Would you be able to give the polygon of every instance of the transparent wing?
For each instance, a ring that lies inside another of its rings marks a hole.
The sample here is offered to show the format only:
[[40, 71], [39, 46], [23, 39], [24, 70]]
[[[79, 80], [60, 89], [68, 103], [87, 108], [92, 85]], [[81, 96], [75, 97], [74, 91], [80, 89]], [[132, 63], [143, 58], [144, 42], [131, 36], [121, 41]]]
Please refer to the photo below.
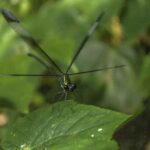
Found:
[[96, 29], [98, 27], [99, 23], [101, 20], [104, 14], [104, 10], [98, 17], [94, 23], [91, 27], [87, 34], [86, 35], [83, 39], [83, 40], [80, 45], [75, 54], [73, 58], [66, 71], [67, 74], [70, 69], [72, 65], [75, 61], [78, 56], [85, 45], [86, 43], [89, 39], [92, 34]]
[[41, 76], [50, 77], [48, 76], [53, 77], [60, 77], [60, 75], [56, 74], [46, 74], [48, 75], [40, 74], [0, 74], [1, 77], [9, 76], [18, 77], [18, 76], [23, 77], [28, 77], [26, 76], [35, 77], [43, 77]]
[[118, 65], [120, 66], [107, 67], [102, 68], [98, 69], [91, 70], [87, 71], [77, 72], [78, 73], [73, 73], [67, 74], [71, 76], [74, 75], [78, 75], [82, 74], [93, 73], [105, 70], [111, 69], [115, 69], [125, 67], [125, 65]]
[[19, 34], [19, 36], [23, 39], [38, 53], [43, 57], [51, 64], [61, 73], [63, 73], [62, 71], [53, 60], [38, 44], [33, 37], [31, 37], [29, 33], [21, 26], [20, 22], [13, 14], [13, 13], [5, 9], [2, 9], [0, 10], [3, 16], [10, 25], [15, 32]]
[[49, 67], [44, 61], [34, 54], [30, 53], [28, 53], [28, 56], [34, 59], [42, 65], [50, 72], [50, 68]]

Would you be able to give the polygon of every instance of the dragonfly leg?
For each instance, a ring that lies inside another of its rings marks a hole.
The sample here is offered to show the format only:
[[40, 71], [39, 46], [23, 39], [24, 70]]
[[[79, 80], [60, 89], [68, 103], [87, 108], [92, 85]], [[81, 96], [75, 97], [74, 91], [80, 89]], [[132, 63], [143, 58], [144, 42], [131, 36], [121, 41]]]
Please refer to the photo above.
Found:
[[63, 90], [59, 98], [57, 99], [60, 100], [64, 100], [65, 96], [65, 92]]
[[68, 93], [66, 92], [64, 93], [65, 95], [64, 99], [67, 100], [67, 97]]
[[74, 98], [78, 98], [76, 99], [81, 100], [81, 96], [79, 94], [79, 90], [74, 90], [76, 91], [73, 91]]

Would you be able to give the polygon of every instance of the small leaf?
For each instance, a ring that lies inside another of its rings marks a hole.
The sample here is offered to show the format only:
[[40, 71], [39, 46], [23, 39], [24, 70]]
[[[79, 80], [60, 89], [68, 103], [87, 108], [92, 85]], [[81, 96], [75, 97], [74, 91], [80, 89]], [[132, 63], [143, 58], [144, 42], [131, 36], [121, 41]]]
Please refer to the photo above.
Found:
[[64, 102], [60, 102], [48, 107], [40, 109], [30, 114], [25, 117], [20, 119], [10, 127], [6, 136], [2, 141], [2, 147], [6, 150], [16, 150], [20, 149], [24, 150], [28, 149], [37, 150], [53, 149], [54, 150], [82, 150], [87, 149], [91, 150], [92, 149], [97, 150], [102, 149], [100, 150], [110, 149], [114, 150], [118, 148], [115, 142], [111, 140], [114, 130], [124, 121], [129, 117], [123, 114], [104, 109], [101, 109], [97, 107], [78, 104], [72, 101], [66, 101]]
[[136, 0], [132, 1], [128, 1], [128, 7], [126, 15], [123, 21], [123, 26], [125, 35], [128, 39], [129, 40], [136, 38], [141, 34], [147, 30], [150, 24], [149, 13], [148, 13], [150, 9], [150, 1], [146, 0]]

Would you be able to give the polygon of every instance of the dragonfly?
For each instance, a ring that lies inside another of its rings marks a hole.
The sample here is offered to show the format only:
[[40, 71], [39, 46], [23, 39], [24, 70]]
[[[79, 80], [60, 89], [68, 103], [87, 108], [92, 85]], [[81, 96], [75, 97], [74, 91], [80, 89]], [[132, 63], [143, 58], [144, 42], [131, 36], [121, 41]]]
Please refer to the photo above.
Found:
[[[30, 47], [34, 49], [38, 55], [36, 55], [33, 53], [28, 53], [28, 57], [29, 56], [37, 61], [47, 69], [47, 74], [0, 74], [0, 76], [11, 76], [16, 77], [21, 76], [26, 77], [24, 76], [37, 77], [55, 77], [59, 79], [61, 90], [62, 88], [62, 99], [66, 99], [67, 98], [67, 94], [73, 92], [76, 88], [76, 84], [72, 82], [71, 78], [72, 76], [76, 76], [86, 74], [98, 72], [104, 70], [120, 68], [126, 66], [124, 65], [120, 65], [109, 67], [105, 67], [91, 70], [87, 70], [73, 73], [70, 72], [72, 66], [87, 42], [90, 38], [93, 33], [98, 27], [103, 17], [105, 12], [103, 10], [100, 14], [96, 19], [90, 28], [87, 33], [83, 38], [83, 39], [79, 45], [79, 46], [75, 52], [75, 53], [66, 70], [64, 71], [60, 68], [54, 60], [43, 50], [35, 39], [30, 35], [28, 31], [23, 28], [18, 18], [9, 10], [5, 9], [1, 9], [0, 11], [5, 20], [6, 20], [12, 29], [26, 42], [30, 45]], [[58, 73], [52, 73], [50, 67], [51, 65], [56, 69]]]

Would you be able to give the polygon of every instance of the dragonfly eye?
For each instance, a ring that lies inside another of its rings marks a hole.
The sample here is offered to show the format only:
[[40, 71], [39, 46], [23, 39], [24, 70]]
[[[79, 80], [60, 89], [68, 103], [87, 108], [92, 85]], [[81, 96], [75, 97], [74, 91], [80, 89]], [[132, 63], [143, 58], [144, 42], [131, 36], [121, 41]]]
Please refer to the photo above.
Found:
[[75, 84], [68, 84], [68, 91], [72, 92], [73, 91], [75, 90], [76, 86]]

